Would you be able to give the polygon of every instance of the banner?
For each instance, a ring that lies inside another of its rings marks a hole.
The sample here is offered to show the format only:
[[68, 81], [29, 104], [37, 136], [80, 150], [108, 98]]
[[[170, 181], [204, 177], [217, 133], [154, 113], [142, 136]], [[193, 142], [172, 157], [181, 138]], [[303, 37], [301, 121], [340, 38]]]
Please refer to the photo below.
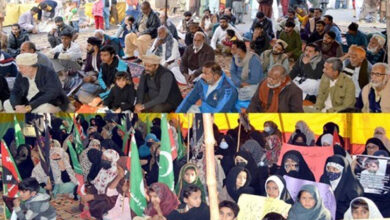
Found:
[[299, 192], [302, 186], [308, 184], [315, 185], [318, 189], [321, 197], [325, 206], [330, 212], [332, 216], [332, 219], [335, 219], [336, 209], [336, 200], [332, 190], [330, 186], [327, 184], [305, 180], [295, 178], [284, 175], [284, 178], [286, 182], [286, 186], [290, 194], [294, 201], [296, 201]]
[[333, 147], [332, 146], [326, 147], [314, 147], [310, 146], [310, 147], [292, 145], [285, 143], [284, 143], [281, 149], [280, 156], [279, 155], [278, 165], [281, 166], [282, 160], [285, 153], [291, 150], [295, 150], [300, 152], [302, 155], [309, 168], [312, 172], [315, 177], [316, 181], [319, 181], [322, 174], [323, 174], [325, 165], [327, 158], [334, 155]]
[[364, 189], [364, 193], [368, 193], [377, 194], [381, 195], [389, 193], [390, 189], [390, 158], [386, 157], [380, 157], [365, 155], [357, 155], [357, 163], [354, 171], [356, 175]]
[[271, 212], [278, 213], [287, 218], [291, 205], [284, 202], [284, 201], [277, 199], [266, 197], [246, 194], [242, 194], [238, 201], [238, 206], [240, 207], [240, 211], [237, 217], [237, 220], [262, 220], [265, 215]]

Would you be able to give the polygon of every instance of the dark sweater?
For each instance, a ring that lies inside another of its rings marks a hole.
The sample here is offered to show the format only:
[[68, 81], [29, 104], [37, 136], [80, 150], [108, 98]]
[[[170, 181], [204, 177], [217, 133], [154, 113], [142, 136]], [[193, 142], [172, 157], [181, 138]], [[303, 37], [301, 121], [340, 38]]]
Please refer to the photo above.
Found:
[[112, 88], [108, 96], [104, 101], [104, 105], [109, 107], [110, 109], [115, 110], [119, 108], [123, 111], [124, 111], [128, 110], [133, 111], [135, 98], [136, 98], [136, 92], [133, 86], [133, 84], [129, 84], [124, 87], [125, 88], [120, 88], [116, 85]]
[[3, 102], [8, 99], [9, 99], [10, 93], [10, 92], [7, 81], [6, 80], [1, 74], [0, 76], [0, 101]]

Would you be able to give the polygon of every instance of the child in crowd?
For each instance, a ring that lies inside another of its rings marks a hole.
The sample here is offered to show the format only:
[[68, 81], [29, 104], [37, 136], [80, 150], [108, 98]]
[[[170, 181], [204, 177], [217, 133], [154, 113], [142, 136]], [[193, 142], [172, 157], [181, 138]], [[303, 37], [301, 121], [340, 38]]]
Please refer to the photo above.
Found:
[[190, 184], [184, 188], [183, 193], [183, 201], [185, 202], [180, 205], [179, 205], [178, 209], [173, 211], [168, 217], [167, 220], [181, 220], [179, 219], [188, 220], [210, 219], [210, 211], [208, 206], [204, 202], [203, 203], [201, 198], [202, 192], [200, 188], [196, 185]]
[[179, 176], [177, 183], [175, 187], [175, 191], [180, 201], [183, 201], [183, 190], [187, 185], [192, 184], [197, 185], [200, 189], [202, 193], [201, 198], [204, 203], [205, 201], [205, 192], [203, 184], [202, 184], [198, 174], [198, 170], [195, 164], [191, 163], [187, 163], [181, 168]]
[[134, 107], [134, 103], [136, 98], [136, 92], [132, 83], [130, 75], [126, 72], [117, 72], [115, 76], [115, 85], [111, 90], [108, 96], [104, 101], [104, 105], [116, 113], [119, 113], [129, 111], [133, 111]]
[[103, 0], [96, 0], [93, 5], [92, 12], [93, 17], [94, 15], [95, 24], [95, 28], [98, 29], [104, 30], [103, 12]]
[[230, 53], [230, 52], [232, 45], [233, 41], [236, 41], [237, 39], [236, 34], [235, 36], [235, 31], [230, 29], [229, 28], [226, 32], [226, 37], [223, 41], [222, 39], [222, 43], [224, 46], [224, 48], [222, 52], [229, 53]]
[[346, 212], [344, 215], [344, 219], [346, 220], [355, 219], [383, 219], [383, 217], [381, 213], [373, 201], [367, 198], [363, 197], [358, 197], [351, 201], [350, 207]]
[[[17, 198], [13, 201], [14, 205], [14, 211], [18, 219], [41, 219], [56, 220], [56, 210], [49, 203], [50, 199], [49, 195], [43, 193], [39, 193], [40, 187], [38, 181], [34, 178], [27, 178], [18, 184], [18, 187], [21, 199]], [[23, 203], [20, 203], [22, 199]]]
[[65, 15], [66, 19], [69, 23], [74, 29], [77, 32], [79, 32], [79, 20], [78, 5], [77, 1], [73, 0], [73, 1], [69, 3], [69, 5], [66, 9], [66, 13]]
[[235, 202], [225, 200], [219, 203], [219, 212], [220, 220], [236, 220], [239, 212], [239, 207]]

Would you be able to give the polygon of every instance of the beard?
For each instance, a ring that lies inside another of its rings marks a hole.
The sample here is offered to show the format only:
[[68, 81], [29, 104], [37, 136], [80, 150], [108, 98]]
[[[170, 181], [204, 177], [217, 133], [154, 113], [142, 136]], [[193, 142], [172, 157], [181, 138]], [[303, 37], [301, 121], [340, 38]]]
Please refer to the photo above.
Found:
[[332, 45], [332, 43], [328, 43], [330, 44], [323, 42], [322, 45], [322, 51], [329, 51], [331, 49]]
[[277, 52], [273, 50], [272, 49], [272, 54], [275, 55], [279, 55], [283, 53], [284, 52]]
[[280, 81], [279, 83], [272, 85], [268, 83], [267, 82], [267, 86], [271, 89], [273, 89], [278, 87], [282, 84], [281, 83]]
[[370, 83], [372, 88], [379, 89], [377, 88], [382, 88], [386, 83], [386, 81], [380, 82], [375, 82], [371, 81]]
[[374, 47], [368, 46], [367, 49], [367, 51], [373, 53], [371, 54], [376, 54], [378, 50], [378, 47]]
[[94, 53], [94, 49], [90, 49], [92, 50], [87, 50], [87, 54], [91, 54]]

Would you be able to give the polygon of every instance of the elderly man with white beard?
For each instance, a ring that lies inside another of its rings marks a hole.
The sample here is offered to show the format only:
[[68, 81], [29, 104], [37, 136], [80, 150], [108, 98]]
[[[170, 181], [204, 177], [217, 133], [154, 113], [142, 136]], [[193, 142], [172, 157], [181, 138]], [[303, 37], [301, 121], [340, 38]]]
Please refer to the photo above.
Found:
[[357, 107], [361, 108], [362, 112], [390, 112], [390, 85], [389, 80], [390, 76], [390, 68], [388, 64], [384, 63], [377, 63], [373, 65], [371, 72], [371, 76], [370, 83], [365, 86], [362, 90], [361, 94], [358, 101]]
[[367, 47], [367, 52], [366, 56], [368, 61], [372, 64], [374, 64], [380, 62], [386, 62], [386, 51], [384, 47], [385, 45], [386, 39], [382, 36], [378, 34], [374, 34], [371, 38], [369, 43]]

